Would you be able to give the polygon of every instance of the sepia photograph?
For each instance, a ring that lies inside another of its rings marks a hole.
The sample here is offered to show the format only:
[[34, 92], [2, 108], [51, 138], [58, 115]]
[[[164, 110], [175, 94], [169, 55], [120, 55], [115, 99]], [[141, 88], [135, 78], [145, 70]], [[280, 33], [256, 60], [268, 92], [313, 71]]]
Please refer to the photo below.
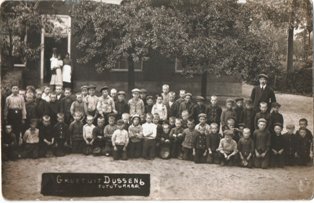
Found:
[[61, 200], [66, 201], [155, 200], [314, 200], [313, 91], [313, 0], [51, 0], [0, 0], [1, 94], [1, 184], [3, 201]]

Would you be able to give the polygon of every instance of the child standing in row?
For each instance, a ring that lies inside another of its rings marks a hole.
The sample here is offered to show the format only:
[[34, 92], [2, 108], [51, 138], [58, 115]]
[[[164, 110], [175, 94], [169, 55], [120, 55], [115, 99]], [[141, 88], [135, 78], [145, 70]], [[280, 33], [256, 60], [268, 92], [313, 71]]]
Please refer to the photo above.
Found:
[[132, 117], [132, 124], [130, 125], [128, 129], [130, 141], [129, 139], [129, 153], [128, 153], [130, 158], [138, 158], [141, 156], [142, 148], [143, 130], [142, 126], [140, 124], [140, 116], [136, 114]]
[[143, 146], [142, 157], [146, 159], [154, 159], [155, 157], [156, 139], [155, 141], [157, 134], [157, 128], [156, 124], [152, 123], [153, 117], [153, 115], [149, 113], [146, 116], [146, 123], [142, 125], [143, 129], [143, 138], [144, 138], [143, 142]]
[[116, 160], [123, 159], [121, 160], [126, 160], [128, 159], [127, 154], [127, 147], [129, 142], [129, 138], [128, 133], [124, 128], [124, 124], [123, 120], [118, 120], [117, 123], [117, 128], [114, 132], [111, 139], [113, 147], [113, 159]]

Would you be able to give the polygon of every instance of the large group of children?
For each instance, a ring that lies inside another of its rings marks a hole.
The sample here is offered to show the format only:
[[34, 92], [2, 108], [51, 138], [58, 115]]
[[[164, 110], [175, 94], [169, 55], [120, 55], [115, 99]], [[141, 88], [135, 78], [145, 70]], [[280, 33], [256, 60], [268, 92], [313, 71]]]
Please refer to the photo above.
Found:
[[238, 98], [234, 99], [228, 98], [224, 110], [218, 105], [218, 96], [211, 96], [208, 104], [205, 98], [198, 96], [194, 97], [184, 90], [180, 90], [178, 99], [175, 92], [171, 91], [169, 85], [165, 84], [162, 88], [162, 93], [155, 96], [147, 95], [147, 89], [133, 89], [131, 98], [127, 101], [125, 92], [110, 88], [105, 86], [100, 89], [101, 96], [96, 96], [96, 85], [85, 85], [81, 87], [81, 91], [73, 95], [70, 88], [64, 88], [60, 85], [36, 89], [32, 86], [28, 86], [25, 90], [20, 90], [18, 86], [12, 86], [10, 94], [6, 95], [3, 108], [2, 160], [14, 160], [22, 158], [32, 158], [58, 156], [64, 156], [70, 153], [75, 153], [98, 156], [112, 156], [114, 160], [120, 159], [124, 160], [138, 158], [153, 159], [157, 157], [164, 159], [180, 159], [193, 161], [197, 163], [207, 163], [261, 168], [274, 167], [282, 167], [286, 165], [308, 165], [312, 162], [313, 152], [313, 137], [311, 132], [307, 127], [308, 122], [305, 118], [299, 119], [299, 128], [295, 133], [295, 125], [291, 124], [285, 125], [287, 132], [283, 134], [284, 120], [282, 115], [279, 111], [281, 105], [275, 101], [269, 108], [265, 102], [260, 102], [260, 112], [255, 112], [251, 99]]

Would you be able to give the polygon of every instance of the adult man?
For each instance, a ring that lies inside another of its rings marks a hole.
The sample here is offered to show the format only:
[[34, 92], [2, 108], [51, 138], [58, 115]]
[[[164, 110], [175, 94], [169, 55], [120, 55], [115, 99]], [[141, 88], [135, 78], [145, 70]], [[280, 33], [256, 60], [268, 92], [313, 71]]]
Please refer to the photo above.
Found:
[[276, 98], [273, 89], [267, 85], [268, 76], [265, 74], [259, 74], [258, 79], [259, 77], [259, 85], [254, 87], [251, 94], [251, 97], [253, 104], [255, 112], [259, 112], [259, 106], [260, 102], [266, 102], [268, 106], [268, 113], [271, 109], [271, 103], [276, 102]]

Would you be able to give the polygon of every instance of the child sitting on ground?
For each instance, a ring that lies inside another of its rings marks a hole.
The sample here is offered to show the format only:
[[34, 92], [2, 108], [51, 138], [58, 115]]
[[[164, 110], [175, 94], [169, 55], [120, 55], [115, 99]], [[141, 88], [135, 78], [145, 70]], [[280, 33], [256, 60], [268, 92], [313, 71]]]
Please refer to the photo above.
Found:
[[27, 130], [25, 132], [23, 137], [24, 149], [23, 157], [26, 158], [38, 158], [39, 138], [39, 130], [37, 127], [37, 121], [36, 119], [32, 119], [30, 123], [30, 128]]
[[237, 143], [232, 139], [233, 133], [231, 130], [225, 130], [224, 133], [224, 138], [221, 139], [220, 142], [219, 146], [217, 150], [219, 153], [220, 159], [220, 163], [222, 166], [226, 165], [231, 166], [235, 165], [237, 160], [236, 156], [238, 151], [237, 150]]

